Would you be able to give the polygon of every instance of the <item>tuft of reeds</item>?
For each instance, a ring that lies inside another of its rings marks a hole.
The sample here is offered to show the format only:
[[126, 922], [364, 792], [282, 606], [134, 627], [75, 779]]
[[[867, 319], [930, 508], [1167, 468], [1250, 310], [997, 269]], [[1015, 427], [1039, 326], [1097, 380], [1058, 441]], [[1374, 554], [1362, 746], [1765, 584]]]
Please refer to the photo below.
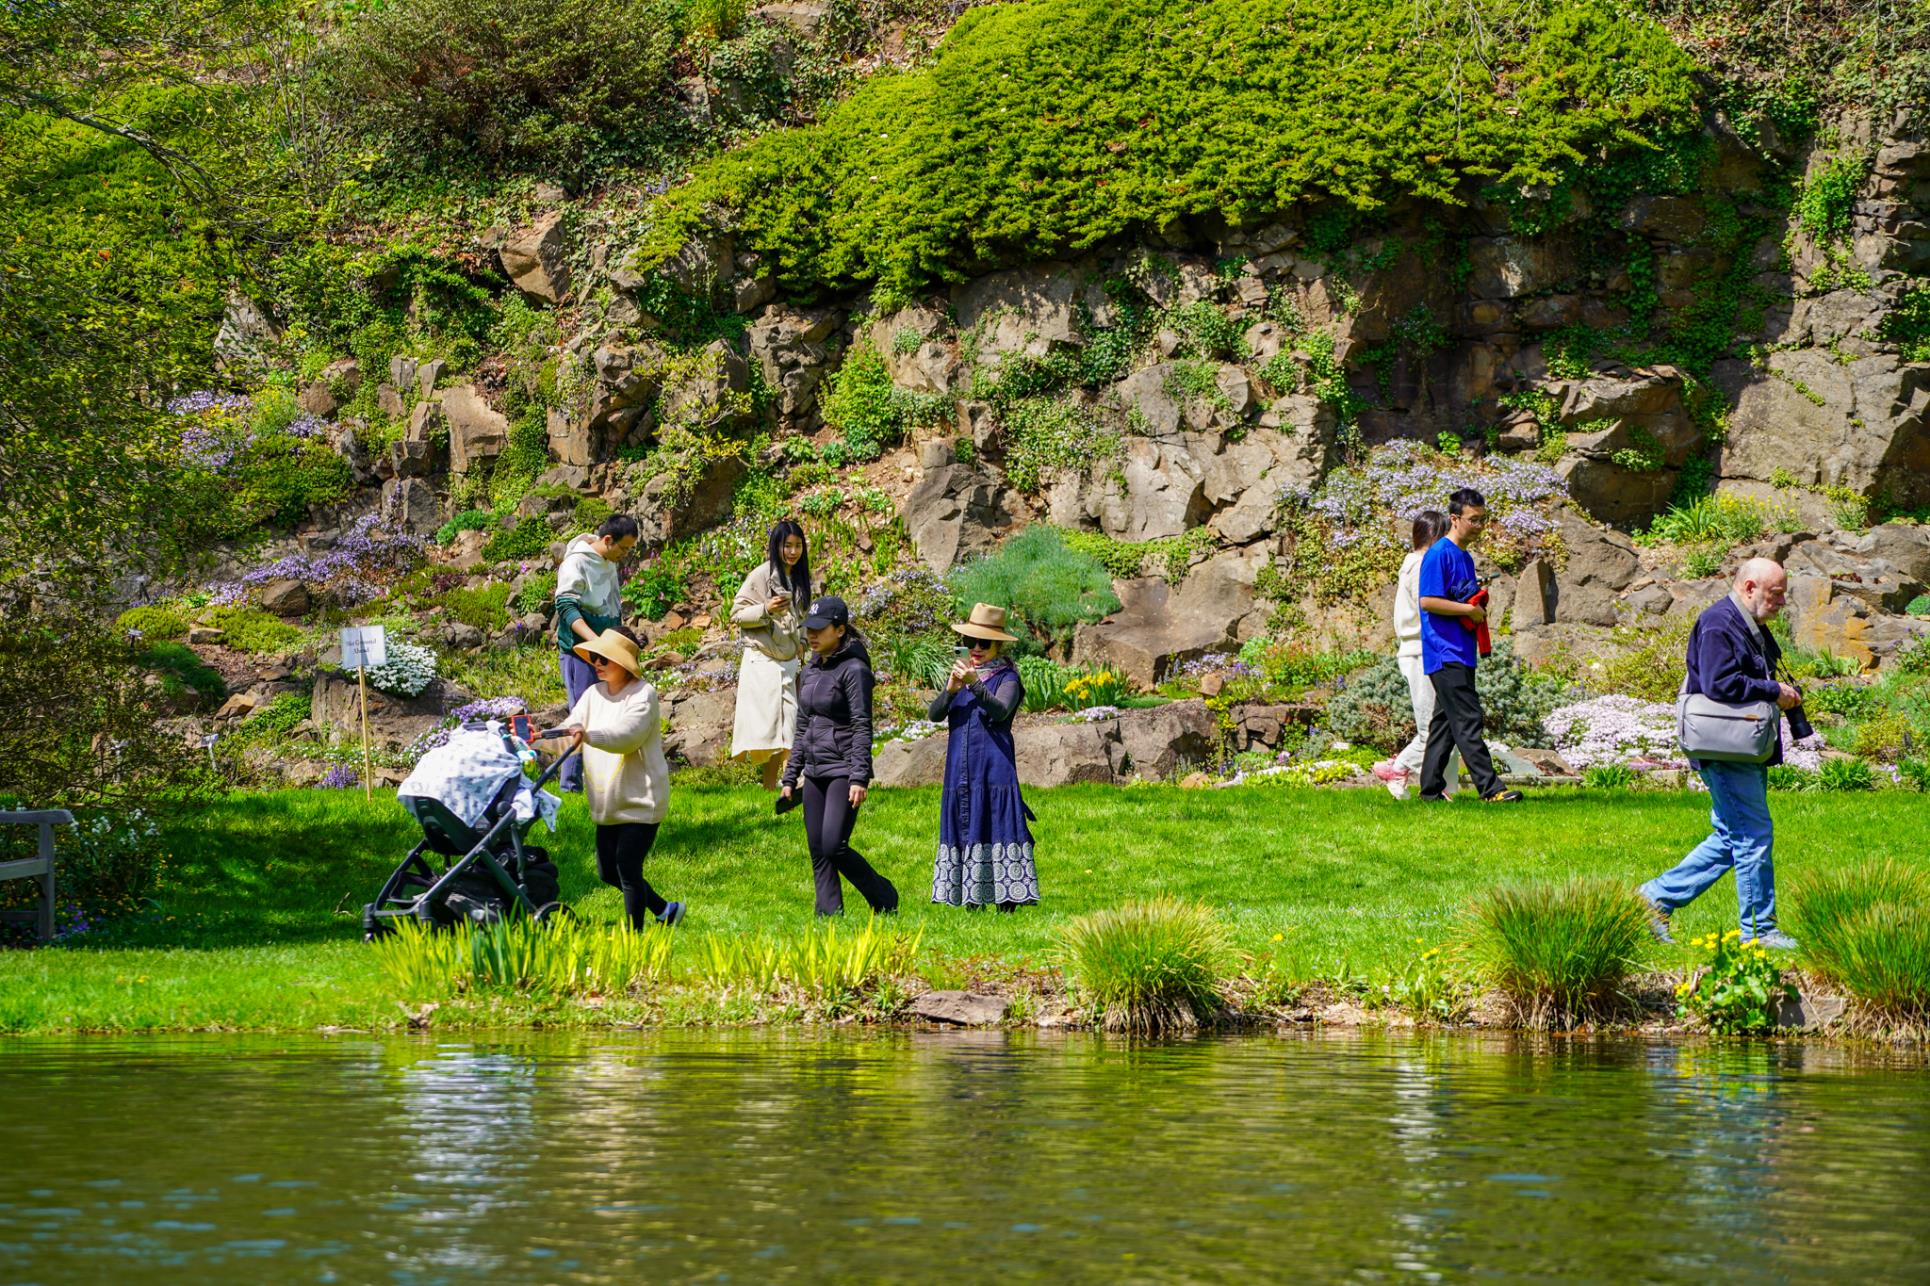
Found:
[[1930, 1029], [1930, 873], [1887, 858], [1814, 874], [1791, 888], [1789, 923], [1800, 944], [1802, 962], [1819, 977], [1846, 990], [1855, 1002], [1851, 1020], [1859, 1027], [1897, 1034], [1922, 1034]]
[[1478, 976], [1499, 991], [1514, 1010], [1517, 1023], [1534, 1029], [1568, 1028], [1609, 1014], [1624, 1001], [1624, 986], [1650, 936], [1645, 908], [1635, 892], [1618, 883], [1576, 877], [1559, 883], [1539, 882], [1502, 885], [1475, 898], [1468, 911], [1468, 953]]
[[888, 979], [910, 974], [922, 936], [889, 929], [873, 917], [857, 932], [842, 932], [831, 922], [794, 937], [707, 935], [692, 973], [702, 982], [740, 986], [765, 995], [788, 985], [814, 997], [858, 994]]
[[1205, 905], [1164, 897], [1078, 917], [1057, 931], [1058, 952], [1069, 979], [1108, 1030], [1150, 1034], [1190, 1028], [1211, 1020], [1221, 1008], [1217, 987], [1229, 955], [1227, 932]]
[[458, 990], [499, 989], [577, 995], [615, 995], [628, 993], [666, 977], [675, 934], [667, 929], [584, 923], [566, 918], [541, 924], [516, 918], [479, 927], [464, 925], [450, 931], [433, 931], [412, 921], [401, 921], [396, 932], [374, 945], [385, 976], [408, 998], [447, 996]]

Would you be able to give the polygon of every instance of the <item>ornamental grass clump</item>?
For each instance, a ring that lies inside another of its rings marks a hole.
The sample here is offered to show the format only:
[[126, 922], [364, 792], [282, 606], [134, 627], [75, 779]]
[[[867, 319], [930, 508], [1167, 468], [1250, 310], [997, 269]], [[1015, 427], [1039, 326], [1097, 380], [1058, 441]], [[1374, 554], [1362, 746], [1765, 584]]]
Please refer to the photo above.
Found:
[[1789, 927], [1801, 944], [1803, 964], [1823, 979], [1846, 990], [1854, 1000], [1852, 1022], [1867, 1029], [1920, 1034], [1930, 1029], [1930, 873], [1888, 858], [1816, 873], [1794, 887], [1789, 896]]
[[1217, 987], [1230, 950], [1226, 931], [1205, 905], [1163, 897], [1079, 917], [1058, 930], [1058, 951], [1071, 983], [1106, 1030], [1148, 1034], [1191, 1028], [1210, 1020], [1221, 1008]]
[[1479, 896], [1469, 908], [1469, 956], [1479, 977], [1502, 993], [1520, 1025], [1538, 1029], [1571, 1027], [1611, 1012], [1623, 998], [1623, 985], [1635, 967], [1649, 932], [1645, 909], [1636, 894], [1619, 883], [1575, 877], [1561, 883], [1541, 882], [1504, 885]]
[[667, 973], [675, 933], [661, 928], [635, 929], [626, 924], [600, 925], [562, 918], [541, 923], [523, 919], [500, 921], [478, 927], [463, 924], [452, 931], [434, 931], [412, 920], [398, 921], [395, 932], [374, 944], [378, 962], [385, 976], [405, 998], [419, 999], [491, 990], [571, 995], [621, 995], [662, 979]]

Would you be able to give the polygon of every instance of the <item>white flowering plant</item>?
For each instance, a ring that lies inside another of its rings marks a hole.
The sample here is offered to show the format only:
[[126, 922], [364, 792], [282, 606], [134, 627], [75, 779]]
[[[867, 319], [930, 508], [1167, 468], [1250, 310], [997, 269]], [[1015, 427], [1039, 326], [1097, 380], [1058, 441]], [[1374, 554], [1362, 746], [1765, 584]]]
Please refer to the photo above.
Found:
[[419, 696], [437, 678], [437, 663], [435, 653], [427, 647], [391, 639], [387, 645], [387, 659], [383, 664], [367, 668], [367, 683], [383, 692], [404, 697]]

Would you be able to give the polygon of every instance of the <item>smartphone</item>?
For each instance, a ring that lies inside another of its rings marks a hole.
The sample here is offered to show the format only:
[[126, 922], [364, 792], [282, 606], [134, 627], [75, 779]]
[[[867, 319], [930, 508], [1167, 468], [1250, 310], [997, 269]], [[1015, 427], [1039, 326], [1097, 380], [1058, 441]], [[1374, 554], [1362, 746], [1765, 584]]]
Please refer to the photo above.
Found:
[[510, 724], [512, 735], [527, 743], [533, 741], [531, 720], [527, 714], [516, 714], [511, 716]]
[[954, 646], [954, 656], [958, 659], [965, 659], [969, 654], [970, 650], [968, 646], [960, 644]]

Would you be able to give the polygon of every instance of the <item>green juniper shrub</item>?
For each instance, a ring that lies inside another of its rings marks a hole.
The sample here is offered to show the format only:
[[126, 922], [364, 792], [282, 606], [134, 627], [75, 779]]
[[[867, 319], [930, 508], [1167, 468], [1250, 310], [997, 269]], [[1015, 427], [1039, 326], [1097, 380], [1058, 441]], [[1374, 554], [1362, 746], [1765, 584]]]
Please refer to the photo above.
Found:
[[301, 641], [303, 632], [262, 609], [236, 606], [215, 608], [204, 615], [204, 623], [223, 632], [223, 644], [236, 650], [260, 654], [280, 654], [293, 650]]
[[[497, 582], [478, 589], [454, 588], [446, 591], [430, 601], [450, 618], [490, 634], [499, 631], [508, 625], [508, 609], [511, 587], [507, 582]], [[551, 573], [552, 592], [555, 575]]]
[[[1355, 674], [1328, 700], [1323, 713], [1323, 727], [1336, 737], [1369, 745], [1391, 754], [1416, 734], [1410, 694], [1395, 657], [1382, 657], [1360, 673]], [[1514, 655], [1511, 645], [1504, 641], [1475, 670], [1489, 737], [1511, 745], [1542, 745], [1548, 740], [1542, 720], [1566, 699], [1565, 685], [1536, 675]], [[1361, 654], [1340, 654], [1343, 663], [1362, 660]]]
[[1098, 620], [1121, 607], [1105, 568], [1095, 558], [1068, 548], [1059, 529], [1039, 523], [1009, 538], [994, 551], [961, 566], [952, 573], [951, 588], [959, 611], [968, 612], [973, 603], [981, 601], [1005, 606], [1020, 624], [1007, 627], [1024, 638], [1028, 632], [1038, 642], [1067, 643], [1078, 624]]
[[1651, 935], [1644, 905], [1630, 888], [1615, 881], [1574, 877], [1560, 883], [1540, 882], [1504, 885], [1476, 898], [1468, 913], [1469, 954], [1479, 975], [1506, 997], [1522, 1025], [1533, 1028], [1566, 1028], [1606, 1015], [1621, 1004], [1624, 987]]
[[147, 640], [177, 640], [185, 637], [191, 623], [182, 611], [168, 605], [151, 605], [132, 608], [122, 613], [116, 620], [116, 627], [129, 634]]
[[1930, 1020], [1930, 874], [1889, 857], [1850, 866], [1814, 872], [1794, 883], [1788, 898], [1790, 928], [1801, 944], [1802, 963], [1826, 980], [1847, 990], [1856, 1002], [1859, 1020], [1867, 1026], [1922, 1029]]
[[436, 530], [433, 537], [438, 544], [446, 544], [454, 540], [459, 533], [469, 530], [489, 530], [498, 526], [500, 520], [492, 510], [468, 509], [456, 513]]
[[1353, 678], [1329, 699], [1323, 712], [1323, 727], [1334, 736], [1355, 743], [1372, 746], [1391, 755], [1415, 735], [1410, 692], [1396, 658], [1389, 655]]
[[1227, 932], [1205, 905], [1163, 897], [1077, 917], [1058, 930], [1059, 954], [1071, 984], [1107, 1030], [1148, 1034], [1189, 1028], [1211, 1020], [1221, 1008], [1217, 985], [1230, 958]]
[[179, 642], [161, 641], [141, 648], [135, 655], [140, 667], [160, 676], [164, 695], [171, 700], [181, 700], [191, 691], [205, 707], [216, 705], [227, 695], [226, 684], [220, 673], [205, 663], [191, 648]]
[[547, 520], [539, 515], [521, 519], [512, 527], [496, 530], [485, 543], [481, 552], [483, 557], [490, 562], [514, 561], [547, 556], [550, 546], [556, 538], [556, 533]]
[[[1656, 25], [1580, 0], [1525, 7], [1478, 0], [1470, 15], [1427, 17], [1358, 1], [1166, 4], [1146, 0], [1074, 0], [1050, 6], [985, 6], [965, 11], [929, 65], [899, 76], [872, 78], [807, 129], [774, 132], [700, 166], [692, 182], [663, 197], [638, 265], [647, 269], [671, 257], [716, 209], [729, 212], [742, 245], [776, 266], [780, 289], [819, 290], [879, 281], [905, 292], [1008, 252], [1035, 259], [1213, 210], [1239, 221], [1322, 196], [1345, 218], [1407, 196], [1456, 202], [1476, 173], [1509, 190], [1559, 182], [1586, 157], [1623, 150], [1640, 134], [1695, 127], [1693, 64]], [[1465, 112], [1453, 104], [1504, 93], [1488, 64], [1465, 56], [1471, 23], [1517, 52], [1507, 74], [1510, 112]], [[1151, 101], [1181, 108], [1148, 122], [1141, 107]], [[838, 219], [809, 214], [830, 193]]]
[[1912, 599], [1905, 608], [1905, 613], [1912, 616], [1930, 616], [1930, 594], [1920, 594]]

